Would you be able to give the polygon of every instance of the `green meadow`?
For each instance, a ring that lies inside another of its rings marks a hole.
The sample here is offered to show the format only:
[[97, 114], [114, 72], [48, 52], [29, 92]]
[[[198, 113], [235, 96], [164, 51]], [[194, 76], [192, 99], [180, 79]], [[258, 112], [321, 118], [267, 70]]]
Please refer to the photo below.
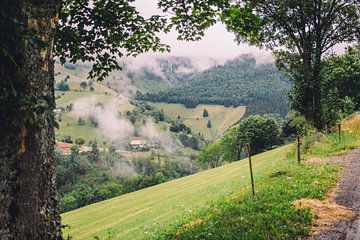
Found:
[[[163, 109], [163, 110], [167, 116], [174, 120], [179, 118], [196, 133], [200, 133], [204, 135], [204, 137], [208, 139], [213, 140], [217, 138], [223, 134], [227, 129], [238, 121], [244, 116], [246, 108], [245, 106], [233, 107], [225, 107], [222, 105], [215, 105], [201, 104], [194, 108], [187, 108], [182, 104], [155, 103], [154, 105], [159, 109]], [[203, 112], [205, 108], [208, 112], [210, 117], [203, 117]], [[206, 127], [209, 119], [212, 125], [211, 129]]]

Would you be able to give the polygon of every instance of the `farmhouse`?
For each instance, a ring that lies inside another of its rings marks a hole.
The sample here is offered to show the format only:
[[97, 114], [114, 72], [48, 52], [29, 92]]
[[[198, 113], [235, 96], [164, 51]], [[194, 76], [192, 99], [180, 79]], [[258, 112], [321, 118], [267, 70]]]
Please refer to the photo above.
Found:
[[55, 114], [57, 114], [61, 113], [64, 109], [62, 107], [58, 107], [53, 110]]
[[72, 144], [63, 142], [57, 142], [56, 145], [58, 148], [63, 150], [66, 149], [70, 149], [72, 146]]
[[148, 141], [144, 140], [133, 140], [130, 142], [130, 146], [134, 149], [141, 149], [148, 148], [150, 147], [150, 143], [149, 145]]

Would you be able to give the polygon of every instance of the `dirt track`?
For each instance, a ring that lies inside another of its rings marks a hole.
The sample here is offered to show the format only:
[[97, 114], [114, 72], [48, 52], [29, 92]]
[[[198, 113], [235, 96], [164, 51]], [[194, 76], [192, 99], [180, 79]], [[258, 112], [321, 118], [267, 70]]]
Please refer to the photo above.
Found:
[[[339, 185], [334, 198], [337, 204], [342, 205], [356, 212], [358, 216], [348, 221], [341, 221], [334, 224], [331, 228], [316, 235], [311, 239], [320, 240], [360, 240], [360, 148], [352, 151], [344, 158], [346, 167]], [[337, 161], [340, 159], [338, 157]]]

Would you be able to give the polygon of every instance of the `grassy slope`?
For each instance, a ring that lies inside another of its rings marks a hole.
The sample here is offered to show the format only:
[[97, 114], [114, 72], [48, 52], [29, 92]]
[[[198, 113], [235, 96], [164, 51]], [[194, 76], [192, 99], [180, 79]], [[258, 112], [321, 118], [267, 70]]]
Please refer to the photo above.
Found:
[[[195, 133], [200, 133], [204, 134], [205, 138], [210, 139], [214, 139], [218, 137], [227, 130], [227, 128], [237, 122], [245, 113], [246, 108], [242, 106], [235, 108], [231, 107], [227, 108], [221, 105], [206, 105], [202, 104], [193, 109], [187, 108], [181, 104], [176, 104], [156, 103], [154, 104], [158, 109], [163, 109], [166, 115], [172, 119], [176, 120], [178, 116], [184, 121], [186, 125], [192, 128]], [[202, 117], [203, 111], [204, 109], [208, 109], [209, 117], [205, 118]], [[207, 124], [208, 120], [211, 120], [212, 128], [207, 128]]]
[[[254, 156], [254, 170], [257, 195], [255, 199], [250, 196], [248, 168], [247, 160], [234, 163], [149, 188], [85, 207], [62, 215], [64, 224], [69, 224], [71, 228], [65, 230], [65, 237], [69, 234], [76, 239], [87, 239], [97, 236], [103, 239], [110, 236], [110, 239], [138, 239], [155, 234], [146, 235], [153, 228], [161, 229], [151, 239], [254, 239], [299, 239], [308, 235], [311, 222], [311, 213], [306, 209], [298, 210], [293, 207], [292, 202], [300, 198], [316, 198], [323, 199], [330, 187], [334, 185], [339, 167], [311, 165], [298, 165], [289, 152], [294, 152], [293, 145], [288, 145], [271, 151]], [[332, 155], [359, 146], [360, 142], [360, 117], [343, 122], [344, 133], [342, 142], [337, 142], [335, 134], [330, 134], [324, 137], [318, 142], [310, 146], [307, 157]]]
[[[295, 164], [295, 154], [289, 154], [288, 158], [293, 161], [282, 161], [259, 174], [256, 186], [256, 198], [252, 197], [249, 191], [244, 193], [239, 191], [230, 198], [217, 201], [211, 208], [201, 210], [189, 217], [180, 218], [177, 222], [171, 223], [165, 227], [160, 228], [149, 236], [149, 239], [178, 240], [188, 240], [193, 239], [212, 240], [216, 239], [229, 240], [239, 239], [244, 240], [277, 239], [307, 239], [313, 217], [309, 209], [296, 209], [293, 205], [294, 201], [301, 198], [324, 199], [331, 188], [335, 186], [336, 181], [339, 177], [338, 172], [342, 166], [323, 164]], [[336, 132], [314, 137], [310, 136], [304, 138], [303, 148], [305, 152], [304, 158], [325, 157], [346, 152], [350, 149], [360, 146], [360, 116], [356, 116], [342, 122], [343, 129], [342, 140], [338, 139]], [[295, 153], [294, 149], [289, 153]], [[304, 149], [308, 145], [307, 151]]]
[[[194, 109], [185, 108], [183, 104], [170, 104], [160, 103], [155, 105], [160, 109], [164, 109], [165, 113], [172, 119], [176, 120], [179, 115], [190, 128], [196, 133], [201, 132], [208, 139], [214, 139], [220, 136], [229, 127], [240, 119], [245, 114], [245, 107], [241, 106], [236, 108], [231, 107], [227, 108], [220, 105], [200, 105]], [[78, 100], [86, 98], [96, 97], [99, 103], [105, 104], [110, 102], [116, 97], [117, 93], [105, 86], [95, 82], [93, 86], [95, 90], [91, 93], [88, 86], [84, 91], [80, 86], [80, 83], [86, 80], [88, 69], [83, 67], [77, 67], [76, 70], [70, 70], [56, 64], [56, 72], [61, 72], [61, 74], [56, 77], [57, 82], [63, 79], [69, 74], [70, 78], [68, 82], [71, 91], [64, 92], [56, 91], [55, 95], [62, 97], [56, 100], [57, 106], [65, 108], [72, 103]], [[89, 125], [81, 126], [77, 124], [78, 118], [66, 113], [62, 113], [62, 122], [59, 121], [60, 129], [56, 131], [57, 136], [61, 136], [70, 135], [73, 140], [80, 136], [84, 137], [87, 142], [96, 138], [99, 142], [108, 141], [99, 131], [99, 130]], [[119, 111], [124, 112], [128, 110], [132, 110], [135, 107], [129, 103], [122, 105], [119, 109]], [[204, 108], [208, 110], [209, 114], [209, 118], [203, 118], [202, 115]], [[209, 119], [212, 123], [212, 128], [210, 129], [206, 127]], [[114, 81], [122, 82], [121, 78]]]
[[[193, 210], [210, 205], [211, 202], [228, 195], [245, 187], [249, 188], [248, 161], [241, 161], [207, 171], [152, 187], [95, 204], [73, 211], [66, 213], [62, 215], [63, 223], [72, 226], [64, 231], [65, 236], [69, 234], [76, 239], [88, 239], [95, 236], [104, 237], [109, 229], [112, 233], [113, 239], [138, 239], [144, 237], [144, 232], [147, 228], [151, 228], [155, 225], [162, 225], [171, 221], [175, 221], [177, 217], [188, 214]], [[255, 156], [253, 165], [255, 174], [261, 173], [266, 169], [270, 169], [279, 162], [283, 161], [291, 146], [285, 146], [280, 148]]]
[[[56, 64], [56, 72], [62, 72], [56, 78], [57, 81], [64, 79], [66, 75], [70, 76], [68, 83], [70, 87], [70, 91], [63, 92], [59, 91], [56, 91], [55, 96], [62, 96], [56, 100], [57, 106], [66, 109], [66, 107], [77, 100], [95, 97], [99, 103], [105, 104], [110, 102], [116, 98], [117, 93], [107, 87], [95, 82], [93, 85], [95, 91], [91, 92], [88, 86], [84, 91], [80, 86], [81, 81], [87, 81], [87, 71], [90, 69], [78, 67], [74, 70], [70, 70]], [[81, 126], [78, 125], [78, 118], [66, 112], [61, 114], [62, 121], [59, 122], [59, 129], [55, 129], [57, 137], [69, 135], [73, 140], [80, 136], [84, 137], [87, 143], [90, 140], [97, 139], [101, 143], [109, 140], [104, 136], [102, 135], [99, 129], [88, 124]], [[123, 103], [121, 107], [119, 107], [119, 111], [124, 112], [128, 110], [132, 110], [134, 106], [129, 103]]]

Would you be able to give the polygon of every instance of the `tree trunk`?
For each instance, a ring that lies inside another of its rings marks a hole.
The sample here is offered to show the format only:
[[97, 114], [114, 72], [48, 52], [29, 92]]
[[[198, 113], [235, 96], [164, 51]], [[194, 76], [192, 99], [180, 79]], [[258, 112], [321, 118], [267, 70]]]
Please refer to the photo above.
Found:
[[53, 109], [55, 105], [54, 98], [54, 63], [52, 53], [54, 37], [57, 25], [57, 15], [61, 0], [3, 0], [0, 5], [0, 34], [2, 38], [0, 42], [0, 120], [1, 124], [0, 135], [0, 239], [34, 239], [38, 240], [61, 239], [61, 228], [55, 184], [54, 123]]

